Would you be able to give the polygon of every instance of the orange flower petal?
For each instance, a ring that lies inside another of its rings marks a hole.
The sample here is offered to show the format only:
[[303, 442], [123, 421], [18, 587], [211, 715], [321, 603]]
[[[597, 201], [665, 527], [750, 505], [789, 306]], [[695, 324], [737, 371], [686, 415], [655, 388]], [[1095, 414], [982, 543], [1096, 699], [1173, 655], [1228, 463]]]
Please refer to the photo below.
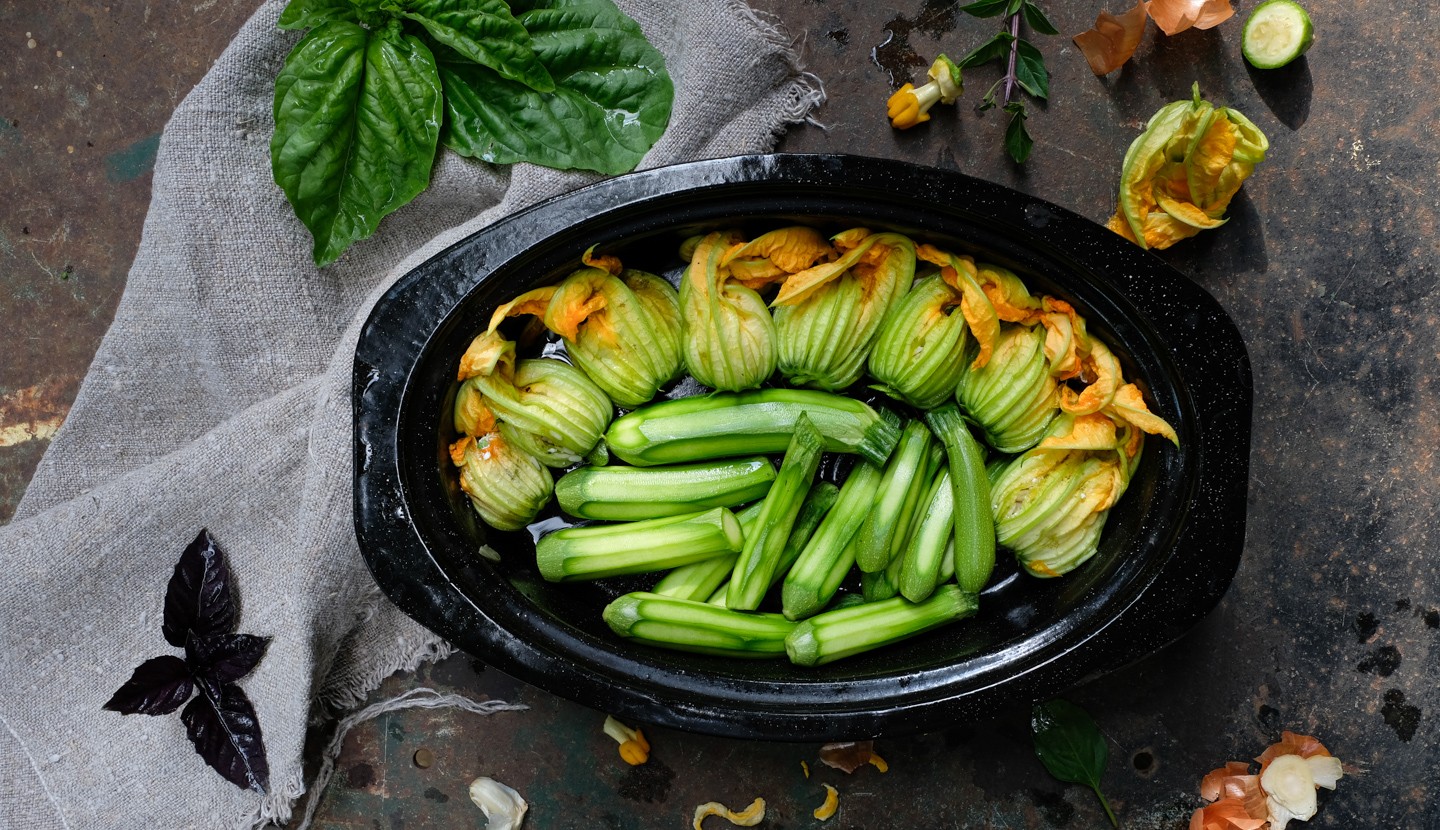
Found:
[[1105, 415], [1098, 412], [1074, 418], [1068, 434], [1048, 437], [1041, 441], [1038, 447], [1044, 449], [1083, 450], [1102, 451], [1115, 449], [1117, 445], [1116, 427], [1114, 421]]
[[721, 261], [722, 267], [731, 266], [739, 261], [767, 260], [775, 267], [786, 273], [794, 273], [805, 270], [821, 259], [833, 259], [836, 253], [824, 236], [812, 228], [801, 226], [790, 226], [766, 233], [730, 251]]
[[449, 445], [449, 453], [453, 464], [458, 467], [465, 465], [465, 457], [468, 451], [470, 445], [474, 443], [474, 438], [468, 435], [463, 437], [459, 440]]
[[1174, 35], [1190, 28], [1208, 29], [1230, 18], [1235, 13], [1230, 0], [1150, 0], [1146, 4], [1146, 9], [1159, 28], [1167, 35]]
[[1158, 250], [1167, 248], [1199, 233], [1200, 229], [1187, 224], [1160, 210], [1155, 210], [1145, 215], [1143, 230], [1146, 243], [1149, 248]]
[[475, 337], [461, 358], [458, 373], [458, 380], [463, 382], [471, 377], [499, 374], [503, 377], [508, 377], [513, 374], [515, 357], [515, 344], [492, 330]]
[[569, 340], [577, 339], [581, 325], [608, 305], [605, 293], [611, 284], [620, 285], [619, 280], [606, 270], [592, 267], [574, 272], [555, 288], [544, 312], [544, 322], [549, 329]]
[[478, 437], [496, 431], [496, 418], [484, 401], [484, 397], [472, 384], [463, 384], [458, 391], [454, 415], [455, 427], [466, 434]]
[[977, 267], [978, 275], [977, 280], [1002, 321], [1032, 325], [1042, 307], [1042, 301], [1032, 296], [1020, 278], [1008, 270], [993, 265], [983, 264]]
[[1094, 27], [1074, 37], [1073, 41], [1084, 55], [1095, 75], [1102, 76], [1120, 67], [1132, 57], [1142, 38], [1147, 14], [1143, 0], [1137, 0], [1136, 6], [1118, 16], [1102, 11], [1098, 16]]
[[1116, 213], [1107, 221], [1106, 227], [1110, 230], [1120, 235], [1133, 243], [1138, 243], [1137, 239], [1129, 222], [1121, 210], [1117, 209]]
[[877, 237], [871, 234], [863, 243], [845, 252], [839, 259], [810, 267], [793, 274], [786, 279], [771, 306], [795, 305], [805, 300], [821, 287], [835, 279], [860, 262], [877, 241]]
[[789, 276], [788, 272], [768, 260], [762, 259], [753, 260], [735, 260], [728, 265], [729, 275], [731, 280], [753, 290], [758, 291], [769, 285], [783, 281]]
[[[1082, 344], [1089, 341], [1085, 321], [1068, 302], [1045, 295], [1041, 301], [1042, 312], [1039, 316], [1039, 322], [1048, 330], [1044, 346], [1047, 359], [1050, 363], [1051, 374], [1062, 381], [1079, 376], [1083, 368], [1080, 351]], [[1128, 226], [1121, 218], [1121, 224]]]
[[1139, 389], [1133, 384], [1126, 384], [1117, 389], [1110, 405], [1105, 411], [1110, 414], [1131, 424], [1149, 434], [1160, 434], [1178, 446], [1178, 437], [1173, 427], [1162, 418], [1150, 412]]
[[1228, 777], [1249, 775], [1249, 765], [1243, 762], [1227, 762], [1225, 767], [1214, 769], [1202, 779], [1200, 790], [1201, 797], [1207, 801], [1216, 801], [1222, 796], [1224, 785], [1224, 780]]
[[509, 317], [527, 314], [542, 317], [545, 313], [556, 290], [557, 286], [547, 286], [524, 293], [510, 302], [499, 306], [492, 315], [487, 331], [492, 333], [503, 320]]
[[917, 246], [916, 251], [917, 259], [926, 262], [942, 267], [950, 264], [951, 255], [930, 244], [926, 243]]
[[1190, 826], [1191, 830], [1259, 830], [1267, 824], [1268, 816], [1258, 818], [1251, 815], [1240, 800], [1227, 798], [1201, 808], [1192, 815]]
[[1063, 411], [1078, 415], [1084, 415], [1100, 411], [1111, 404], [1120, 385], [1121, 369], [1118, 360], [1102, 342], [1092, 339], [1089, 351], [1082, 360], [1084, 368], [1082, 377], [1090, 380], [1089, 385], [1080, 393], [1068, 387], [1060, 387], [1060, 406]]
[[594, 255], [595, 246], [591, 246], [582, 256], [582, 263], [587, 266], [605, 271], [612, 275], [619, 275], [623, 268], [620, 259], [613, 255]]

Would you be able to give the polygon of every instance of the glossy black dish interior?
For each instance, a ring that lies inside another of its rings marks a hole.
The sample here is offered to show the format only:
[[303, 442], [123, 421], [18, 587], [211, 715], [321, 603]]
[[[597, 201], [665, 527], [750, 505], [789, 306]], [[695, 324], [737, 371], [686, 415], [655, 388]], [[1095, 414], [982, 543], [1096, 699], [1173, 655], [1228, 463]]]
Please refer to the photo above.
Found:
[[[1234, 575], [1243, 548], [1251, 407], [1251, 370], [1234, 324], [1208, 294], [1164, 263], [1088, 220], [1031, 197], [955, 173], [861, 157], [780, 155], [698, 162], [609, 180], [538, 205], [459, 242], [398, 281], [373, 310], [357, 347], [354, 392], [357, 537], [378, 584], [405, 612], [483, 661], [555, 693], [633, 720], [738, 737], [801, 740], [871, 737], [939, 728], [1017, 700], [1046, 698], [1081, 680], [1129, 664], [1178, 638], [1217, 603]], [[537, 575], [529, 534], [486, 534], [457, 488], [445, 450], [459, 356], [499, 303], [568, 274], [589, 245], [620, 255], [627, 265], [663, 273], [680, 266], [675, 252], [683, 235], [737, 224], [761, 229], [800, 220], [831, 231], [857, 225], [894, 230], [1010, 267], [1033, 289], [1072, 301], [1180, 434], [1180, 449], [1152, 437], [1131, 488], [1110, 517], [1098, 556], [1063, 579], [1037, 580], [1001, 566], [976, 618], [873, 654], [813, 669], [780, 661], [737, 661], [636, 647], [611, 634], [599, 617], [605, 602], [652, 579], [552, 586]], [[497, 563], [479, 553], [487, 545], [501, 556]]]

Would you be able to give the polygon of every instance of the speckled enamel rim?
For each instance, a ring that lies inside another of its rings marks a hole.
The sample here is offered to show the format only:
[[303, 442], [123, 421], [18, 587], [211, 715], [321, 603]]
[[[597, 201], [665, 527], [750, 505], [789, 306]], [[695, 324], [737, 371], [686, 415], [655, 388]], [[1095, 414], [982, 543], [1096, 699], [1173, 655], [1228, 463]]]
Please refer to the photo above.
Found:
[[[1044, 699], [1088, 678], [1125, 666], [1176, 640], [1218, 603], [1238, 568], [1244, 540], [1252, 393], [1249, 359], [1233, 322], [1208, 293], [1155, 257], [1072, 212], [1006, 188], [959, 174], [892, 161], [833, 155], [766, 155], [683, 164], [610, 179], [532, 207], [455, 244], [398, 281], [374, 307], [357, 346], [354, 378], [356, 531], [362, 553], [381, 589], [406, 613], [478, 658], [543, 689], [628, 719], [731, 737], [807, 741], [892, 735], [944, 728], [1019, 702]], [[746, 664], [630, 646], [610, 635], [599, 618], [572, 621], [536, 584], [474, 554], [477, 541], [448, 501], [439, 468], [440, 415], [459, 353], [495, 305], [570, 268], [585, 248], [663, 230], [720, 223], [732, 217], [830, 217], [964, 242], [978, 252], [1054, 284], [1127, 359], [1127, 377], [1138, 377], [1182, 437], [1180, 450], [1158, 440], [1147, 443], [1145, 482], [1132, 485], [1124, 544], [1100, 571], [1037, 584], [1037, 604], [1012, 608], [995, 624], [1016, 626], [1023, 634], [987, 644], [984, 624], [951, 626], [907, 644], [893, 655], [807, 670], [775, 662]], [[1067, 610], [1025, 629], [1042, 599]]]

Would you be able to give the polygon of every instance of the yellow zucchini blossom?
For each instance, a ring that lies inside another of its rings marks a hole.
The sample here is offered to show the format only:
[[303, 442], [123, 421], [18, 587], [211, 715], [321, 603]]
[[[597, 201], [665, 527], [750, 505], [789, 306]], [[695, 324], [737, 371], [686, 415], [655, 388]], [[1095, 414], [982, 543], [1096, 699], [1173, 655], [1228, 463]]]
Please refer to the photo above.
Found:
[[563, 338], [568, 356], [619, 406], [636, 407], [653, 399], [660, 387], [676, 377], [681, 371], [680, 315], [678, 293], [663, 279], [647, 272], [623, 268], [619, 259], [611, 255], [596, 256], [592, 247], [582, 258], [583, 266], [556, 285], [535, 289], [496, 309], [488, 329], [493, 333], [505, 318], [525, 314], [537, 316], [547, 329]]
[[1192, 88], [1192, 100], [1167, 104], [1150, 119], [1144, 132], [1131, 144], [1123, 161], [1118, 208], [1106, 226], [1144, 248], [1163, 249], [1203, 231], [1224, 225], [1227, 206], [1258, 163], [1264, 160], [1269, 142], [1259, 129], [1237, 110], [1215, 106], [1201, 99], [1197, 83]]
[[953, 104], [963, 92], [961, 70], [952, 60], [942, 54], [934, 61], [927, 74], [931, 81], [916, 89], [911, 83], [907, 83], [891, 96], [887, 103], [887, 114], [894, 128], [907, 129], [930, 119], [928, 112], [936, 103]]
[[630, 728], [613, 717], [607, 715], [603, 727], [603, 731], [618, 743], [620, 757], [628, 764], [632, 766], [642, 765], [648, 761], [650, 746], [641, 730]]

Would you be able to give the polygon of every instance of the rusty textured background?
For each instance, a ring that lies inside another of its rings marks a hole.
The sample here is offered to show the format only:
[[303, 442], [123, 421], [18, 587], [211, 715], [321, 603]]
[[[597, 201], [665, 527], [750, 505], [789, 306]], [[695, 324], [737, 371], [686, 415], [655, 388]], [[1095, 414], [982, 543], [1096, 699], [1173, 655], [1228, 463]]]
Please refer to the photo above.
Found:
[[[813, 124], [792, 129], [779, 144], [783, 150], [857, 152], [954, 168], [1038, 195], [1102, 222], [1112, 210], [1120, 157], [1149, 115], [1199, 81], [1206, 95], [1248, 114], [1271, 137], [1271, 155], [1232, 206], [1230, 223], [1162, 255], [1215, 294], [1237, 320], [1254, 361], [1256, 412], [1247, 556], [1227, 599], [1191, 636], [1162, 654], [1074, 691], [1107, 735], [1112, 760], [1103, 784], [1127, 828], [1180, 828], [1196, 805], [1199, 776], [1226, 760], [1250, 757], [1286, 728], [1318, 734], [1348, 763], [1347, 775], [1310, 827], [1440, 828], [1433, 803], [1440, 785], [1440, 586], [1435, 563], [1440, 497], [1437, 475], [1437, 199], [1435, 14], [1425, 5], [1311, 0], [1318, 40], [1305, 61], [1271, 73], [1248, 69], [1238, 54], [1241, 21], [1254, 2], [1236, 0], [1240, 15], [1217, 28], [1164, 38], [1151, 26], [1134, 61], [1105, 79], [1095, 79], [1066, 37], [1036, 38], [1053, 75], [1051, 104], [1032, 108], [1033, 158], [1020, 170], [1000, 150], [1001, 118], [972, 109], [996, 70], [973, 70], [964, 102], [909, 133], [895, 133], [884, 121], [883, 104], [892, 87], [917, 76], [938, 50], [960, 55], [994, 32], [997, 22], [968, 18], [942, 0], [900, 0], [892, 10], [854, 0], [768, 0], [830, 95]], [[331, 828], [476, 827], [484, 820], [465, 795], [469, 780], [483, 773], [515, 785], [531, 801], [530, 828], [670, 828], [686, 826], [695, 804], [715, 799], [740, 807], [759, 794], [771, 802], [766, 828], [810, 827], [826, 780], [842, 790], [834, 827], [1093, 828], [1106, 823], [1090, 792], [1049, 779], [1030, 754], [1025, 710], [996, 711], [994, 720], [879, 746], [892, 771], [868, 768], [849, 776], [817, 766], [814, 745], [757, 744], [655, 731], [650, 764], [626, 768], [599, 729], [603, 715], [534, 690], [462, 655], [387, 683], [381, 695], [423, 685], [529, 704], [531, 711], [484, 718], [453, 712], [397, 713], [360, 727], [349, 738], [316, 826]], [[254, 5], [247, 0], [96, 2], [0, 4], [0, 193], [0, 516], [6, 520], [73, 395], [117, 302], [140, 232], [157, 136], [171, 110], [224, 46]], [[1067, 36], [1088, 27], [1102, 2], [1044, 3]], [[421, 747], [434, 754], [428, 768], [412, 761]]]

